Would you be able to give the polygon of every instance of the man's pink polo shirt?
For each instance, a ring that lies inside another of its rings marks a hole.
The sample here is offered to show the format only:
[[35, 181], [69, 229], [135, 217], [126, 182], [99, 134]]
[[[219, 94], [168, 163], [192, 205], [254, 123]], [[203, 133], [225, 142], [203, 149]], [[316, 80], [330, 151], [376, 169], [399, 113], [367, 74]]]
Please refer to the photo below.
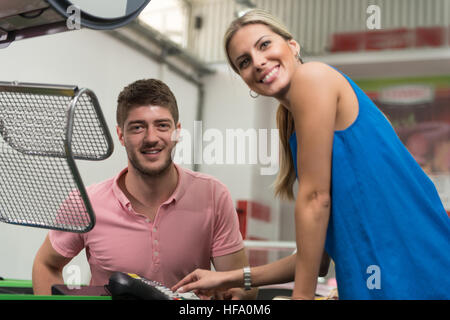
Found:
[[49, 235], [52, 246], [60, 254], [68, 258], [72, 258], [85, 248], [92, 275], [90, 285], [106, 285], [111, 274], [116, 271], [135, 273], [152, 280], [160, 282], [170, 287], [197, 268], [210, 269], [210, 258], [233, 253], [243, 248], [243, 241], [239, 230], [238, 219], [229, 191], [223, 184], [213, 177], [176, 166], [179, 177], [178, 183], [173, 195], [159, 207], [153, 223], [144, 216], [134, 211], [129, 201], [118, 185], [118, 178], [125, 173], [126, 168], [115, 177], [88, 187], [87, 191], [96, 216], [96, 224], [92, 230], [83, 234], [72, 233], [52, 230]]

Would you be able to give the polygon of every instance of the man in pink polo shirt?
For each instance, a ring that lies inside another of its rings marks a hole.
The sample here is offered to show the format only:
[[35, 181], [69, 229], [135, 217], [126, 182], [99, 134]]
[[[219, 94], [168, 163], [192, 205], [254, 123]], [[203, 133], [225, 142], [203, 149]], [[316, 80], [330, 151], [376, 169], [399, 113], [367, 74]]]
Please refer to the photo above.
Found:
[[[119, 95], [117, 113], [117, 134], [128, 155], [128, 167], [112, 178], [86, 188], [96, 216], [96, 224], [92, 230], [83, 234], [55, 231], [50, 231], [35, 258], [32, 275], [34, 293], [39, 294], [49, 294], [52, 284], [63, 283], [62, 268], [85, 247], [92, 276], [90, 285], [106, 285], [112, 273], [118, 271], [137, 274], [171, 287], [188, 274], [198, 268], [210, 269], [211, 261], [217, 271], [225, 271], [248, 266], [248, 260], [244, 251], [242, 238], [239, 229], [237, 215], [228, 190], [221, 182], [210, 176], [184, 169], [173, 163], [171, 155], [179, 133], [178, 111], [176, 99], [170, 89], [162, 81], [152, 79], [136, 81], [125, 88]], [[252, 299], [256, 297], [256, 290], [244, 291], [235, 288], [232, 292], [235, 298]]]

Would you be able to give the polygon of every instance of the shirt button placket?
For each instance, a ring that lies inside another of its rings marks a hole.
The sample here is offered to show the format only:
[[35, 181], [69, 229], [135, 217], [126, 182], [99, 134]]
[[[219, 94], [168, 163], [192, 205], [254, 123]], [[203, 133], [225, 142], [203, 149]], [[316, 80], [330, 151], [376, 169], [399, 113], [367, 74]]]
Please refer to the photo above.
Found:
[[158, 230], [156, 226], [154, 225], [153, 224], [152, 231], [152, 238], [153, 242], [152, 246], [153, 250], [152, 254], [153, 266], [153, 270], [155, 271], [159, 270], [160, 262], [160, 254], [159, 241]]

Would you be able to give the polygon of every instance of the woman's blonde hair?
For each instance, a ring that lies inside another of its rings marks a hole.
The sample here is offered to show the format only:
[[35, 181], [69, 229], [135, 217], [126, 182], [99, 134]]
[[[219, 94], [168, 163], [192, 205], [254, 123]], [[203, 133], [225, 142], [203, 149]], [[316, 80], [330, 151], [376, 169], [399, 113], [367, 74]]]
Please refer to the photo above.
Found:
[[[289, 139], [295, 129], [292, 115], [281, 103], [278, 107], [276, 118], [277, 127], [279, 131], [281, 145], [280, 150], [280, 157], [279, 161], [280, 165], [277, 177], [274, 183], [275, 195], [281, 198], [294, 200], [293, 188], [296, 178], [295, 171], [290, 150]], [[229, 64], [234, 71], [239, 74], [239, 71], [230, 58], [228, 51], [229, 44], [232, 38], [239, 29], [250, 24], [262, 24], [267, 26], [275, 33], [279, 35], [287, 41], [293, 39], [292, 35], [282, 23], [266, 11], [259, 9], [253, 9], [233, 21], [228, 28], [224, 36], [224, 47], [226, 56]], [[302, 62], [299, 54], [298, 59]]]

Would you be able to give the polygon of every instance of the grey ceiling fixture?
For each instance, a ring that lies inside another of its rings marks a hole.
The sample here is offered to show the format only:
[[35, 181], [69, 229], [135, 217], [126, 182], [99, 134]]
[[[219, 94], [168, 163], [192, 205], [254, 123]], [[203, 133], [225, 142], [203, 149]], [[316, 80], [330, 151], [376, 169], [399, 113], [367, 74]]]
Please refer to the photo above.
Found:
[[[2, 0], [0, 3], [0, 48], [8, 46], [11, 42], [23, 39], [78, 29], [83, 27], [100, 30], [110, 30], [124, 26], [136, 18], [139, 14], [148, 4], [150, 0], [45, 0]], [[74, 21], [80, 23], [74, 25]]]

